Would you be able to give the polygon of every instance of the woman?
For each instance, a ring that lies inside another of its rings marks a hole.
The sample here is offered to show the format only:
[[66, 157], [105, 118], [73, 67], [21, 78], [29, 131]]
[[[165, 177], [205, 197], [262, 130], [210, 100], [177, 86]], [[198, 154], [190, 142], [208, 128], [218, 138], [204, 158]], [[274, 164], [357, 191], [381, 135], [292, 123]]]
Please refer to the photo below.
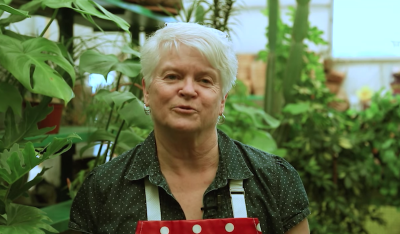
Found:
[[[297, 172], [285, 160], [232, 140], [222, 132], [216, 129], [216, 125], [224, 119], [224, 107], [228, 92], [234, 83], [237, 69], [237, 62], [231, 43], [225, 34], [217, 30], [191, 23], [170, 23], [147, 40], [141, 51], [145, 112], [151, 115], [155, 129], [143, 143], [106, 164], [93, 170], [84, 183], [72, 204], [70, 228], [87, 233], [135, 233], [186, 233], [185, 228], [191, 228], [194, 233], [219, 233], [223, 232], [238, 233], [274, 233], [309, 233], [307, 218], [309, 214], [307, 197]], [[172, 222], [147, 220], [182, 220]]]

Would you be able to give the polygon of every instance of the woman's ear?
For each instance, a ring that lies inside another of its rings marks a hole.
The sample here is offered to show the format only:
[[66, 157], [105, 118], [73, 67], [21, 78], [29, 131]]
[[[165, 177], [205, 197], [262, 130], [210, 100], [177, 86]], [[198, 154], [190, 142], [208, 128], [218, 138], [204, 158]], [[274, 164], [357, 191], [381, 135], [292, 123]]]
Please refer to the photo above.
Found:
[[146, 84], [144, 78], [142, 80], [142, 86], [144, 101], [144, 102], [148, 107], [148, 100], [149, 102], [148, 97], [149, 99], [148, 95], [149, 97], [148, 91], [146, 87]]
[[220, 110], [220, 116], [224, 111], [225, 105], [228, 95], [229, 94], [226, 94], [221, 101]]

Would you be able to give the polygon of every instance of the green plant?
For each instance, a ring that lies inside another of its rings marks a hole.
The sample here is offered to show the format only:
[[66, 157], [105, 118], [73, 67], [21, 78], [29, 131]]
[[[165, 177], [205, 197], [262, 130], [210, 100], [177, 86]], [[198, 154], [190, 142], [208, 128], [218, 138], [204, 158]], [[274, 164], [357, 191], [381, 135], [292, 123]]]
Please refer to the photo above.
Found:
[[37, 137], [52, 129], [52, 128], [37, 129], [37, 123], [53, 110], [48, 105], [52, 98], [44, 98], [42, 102], [37, 106], [31, 107], [28, 102], [21, 119], [17, 123], [13, 110], [8, 107], [5, 117], [5, 123], [6, 129], [0, 141], [0, 233], [43, 233], [42, 229], [53, 232], [57, 231], [48, 224], [49, 218], [37, 208], [16, 204], [11, 202], [22, 195], [27, 196], [28, 189], [41, 182], [43, 173], [50, 168], [45, 168], [32, 180], [28, 182], [26, 175], [34, 167], [46, 160], [57, 156], [68, 150], [72, 144], [72, 138], [80, 138], [76, 135], [72, 135], [66, 138], [54, 138], [50, 144], [43, 148], [34, 148], [34, 143], [42, 141], [43, 137]]
[[[129, 33], [128, 29], [129, 25], [123, 20], [113, 15], [97, 3], [93, 1], [73, 0], [64, 1], [38, 0], [33, 0], [21, 6], [20, 9], [15, 9], [4, 3], [9, 3], [12, 1], [7, 1], [1, 4], [3, 10], [9, 11], [10, 16], [0, 20], [0, 65], [6, 70], [1, 79], [0, 86], [6, 84], [10, 84], [14, 86], [21, 85], [26, 90], [32, 93], [58, 98], [64, 100], [67, 104], [74, 95], [71, 88], [75, 82], [75, 74], [73, 65], [65, 58], [68, 57], [66, 49], [62, 44], [51, 41], [42, 37], [57, 15], [59, 8], [70, 8], [79, 13], [95, 25], [96, 25], [92, 18], [94, 16], [104, 19], [113, 21], [124, 30]], [[41, 34], [37, 37], [31, 37], [19, 34], [4, 28], [11, 23], [19, 22], [29, 16], [27, 12], [31, 15], [35, 13], [40, 7], [46, 7], [54, 9], [51, 19]], [[8, 104], [14, 109], [19, 108], [22, 99], [15, 99]], [[0, 99], [7, 98], [0, 92]]]
[[[100, 89], [95, 95], [89, 111], [94, 112], [89, 119], [98, 129], [90, 136], [86, 146], [82, 148], [80, 154], [96, 145], [100, 146], [96, 158], [90, 161], [88, 169], [80, 171], [70, 186], [70, 196], [73, 197], [79, 189], [88, 172], [97, 166], [101, 165], [112, 159], [113, 157], [133, 148], [147, 136], [151, 130], [153, 125], [151, 119], [143, 112], [142, 91], [138, 87], [141, 82], [139, 74], [141, 68], [138, 59], [139, 53], [125, 45], [123, 52], [133, 55], [132, 58], [121, 61], [114, 55], [105, 55], [89, 49], [80, 56], [80, 69], [85, 72], [101, 74], [106, 78], [111, 71], [115, 71], [118, 73], [115, 85], [108, 88]], [[125, 90], [120, 90], [123, 75], [129, 77], [131, 82]], [[107, 145], [106, 146], [103, 153], [103, 145]]]
[[[279, 146], [286, 149], [288, 153], [285, 157], [298, 171], [304, 183], [310, 202], [311, 215], [309, 219], [311, 233], [369, 233], [365, 228], [365, 222], [370, 219], [374, 222], [383, 223], [377, 208], [387, 205], [400, 207], [397, 197], [399, 187], [396, 182], [399, 178], [399, 143], [394, 140], [400, 133], [399, 103], [400, 97], [389, 94], [381, 95], [377, 94], [373, 97], [370, 107], [364, 111], [358, 112], [352, 111], [340, 112], [330, 107], [329, 103], [335, 100], [335, 96], [325, 87], [325, 77], [322, 64], [318, 55], [308, 50], [306, 45], [303, 49], [303, 63], [300, 80], [293, 86], [293, 102], [285, 105], [279, 118], [281, 122], [280, 127], [271, 133]], [[278, 27], [278, 35], [282, 40], [276, 49], [277, 53], [276, 74], [278, 84], [283, 85], [284, 72], [289, 56], [291, 26], [279, 22]], [[309, 42], [317, 44], [327, 44], [321, 37], [322, 32], [314, 27], [309, 27], [306, 38]], [[261, 51], [260, 58], [266, 58], [267, 51]], [[293, 20], [294, 10], [290, 12]]]
[[285, 76], [283, 78], [283, 83], [286, 85], [283, 89], [283, 93], [285, 100], [285, 104], [293, 102], [292, 87], [300, 80], [303, 68], [303, 57], [304, 45], [303, 41], [308, 33], [308, 26], [309, 4], [310, 0], [296, 0], [297, 4], [293, 22], [290, 50], [285, 72]]
[[267, 34], [268, 44], [267, 43], [268, 51], [267, 64], [266, 83], [264, 99], [264, 111], [267, 113], [272, 114], [280, 111], [274, 110], [274, 102], [276, 107], [278, 105], [276, 100], [280, 98], [273, 98], [279, 95], [275, 88], [275, 77], [276, 49], [279, 42], [277, 41], [278, 37], [277, 33], [278, 31], [279, 15], [279, 0], [268, 0], [268, 14], [267, 12], [268, 20], [268, 30]]
[[[80, 137], [74, 134], [64, 138], [53, 138], [52, 142], [44, 147], [35, 147], [35, 143], [43, 141], [46, 137], [44, 134], [53, 128], [37, 129], [37, 123], [45, 118], [52, 110], [48, 105], [53, 97], [59, 98], [68, 103], [73, 96], [72, 87], [75, 81], [75, 73], [73, 65], [67, 60], [70, 56], [62, 45], [46, 39], [42, 37], [50, 24], [56, 16], [59, 8], [65, 7], [77, 11], [94, 24], [92, 16], [95, 16], [113, 21], [126, 31], [128, 30], [128, 23], [110, 13], [94, 1], [72, 0], [68, 1], [34, 0], [22, 5], [19, 9], [15, 9], [10, 6], [10, 0], [0, 0], [0, 16], [6, 11], [12, 14], [8, 17], [0, 20], [0, 65], [2, 73], [0, 77], [0, 99], [9, 101], [0, 103], [0, 112], [5, 114], [5, 130], [0, 132], [0, 233], [28, 233], [39, 234], [45, 231], [58, 232], [48, 224], [50, 220], [40, 209], [13, 203], [14, 200], [22, 195], [27, 195], [28, 189], [41, 182], [43, 173], [49, 168], [45, 168], [32, 180], [27, 183], [27, 175], [31, 169], [46, 160], [60, 155], [71, 147], [73, 139]], [[54, 8], [52, 18], [39, 37], [29, 37], [4, 29], [8, 24], [20, 21], [33, 14], [40, 7]], [[32, 107], [27, 101], [25, 109], [21, 112], [24, 89], [32, 93], [43, 95], [42, 100], [38, 106]]]
[[266, 113], [258, 106], [251, 101], [248, 100], [246, 87], [242, 82], [237, 81], [226, 102], [224, 114], [227, 116], [224, 124], [218, 126], [218, 128], [222, 130], [233, 139], [240, 141], [264, 151], [276, 154], [276, 155], [285, 156], [286, 152], [284, 149], [279, 149], [274, 139], [268, 132], [276, 128], [281, 124], [278, 120]]
[[233, 16], [237, 14], [241, 6], [237, 6], [237, 0], [215, 0], [211, 1], [203, 0], [193, 0], [190, 5], [185, 8], [182, 4], [179, 10], [179, 15], [176, 16], [171, 14], [160, 5], [159, 6], [165, 13], [172, 17], [177, 21], [184, 22], [194, 22], [211, 27], [230, 34], [232, 30], [230, 26], [235, 23], [231, 21]]

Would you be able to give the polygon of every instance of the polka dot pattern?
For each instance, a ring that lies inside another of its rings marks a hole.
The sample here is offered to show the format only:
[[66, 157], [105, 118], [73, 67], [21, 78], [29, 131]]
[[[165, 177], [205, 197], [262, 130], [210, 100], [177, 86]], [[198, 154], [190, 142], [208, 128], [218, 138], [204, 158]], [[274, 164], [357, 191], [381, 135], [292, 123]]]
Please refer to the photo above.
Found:
[[[216, 177], [206, 191], [203, 200], [204, 207], [211, 207], [203, 212], [203, 219], [228, 218], [233, 217], [228, 183], [228, 179], [243, 180], [248, 217], [258, 218], [260, 222], [260, 228], [264, 234], [282, 234], [289, 230], [309, 215], [307, 196], [300, 178], [295, 169], [284, 159], [264, 152], [231, 139], [218, 129], [218, 139], [220, 158]], [[109, 162], [94, 169], [86, 179], [72, 203], [69, 228], [86, 233], [114, 233], [123, 234], [134, 233], [138, 220], [147, 220], [146, 206], [144, 186], [144, 178], [149, 177], [150, 182], [159, 187], [162, 220], [185, 220], [185, 215], [179, 204], [173, 196], [161, 172], [157, 158], [154, 132], [143, 143]]]

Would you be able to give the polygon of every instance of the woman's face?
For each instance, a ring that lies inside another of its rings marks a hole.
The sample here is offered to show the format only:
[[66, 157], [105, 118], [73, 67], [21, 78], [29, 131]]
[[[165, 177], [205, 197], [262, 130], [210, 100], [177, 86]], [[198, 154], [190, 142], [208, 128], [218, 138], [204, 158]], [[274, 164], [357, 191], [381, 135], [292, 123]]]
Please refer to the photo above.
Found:
[[175, 131], [194, 132], [213, 130], [216, 124], [218, 116], [223, 113], [226, 96], [224, 97], [221, 90], [221, 79], [218, 71], [212, 67], [205, 57], [200, 54], [197, 50], [180, 44], [179, 51], [173, 49], [162, 56], [158, 65], [154, 73], [152, 83], [146, 89], [144, 79], [142, 83], [144, 90], [144, 100], [146, 105], [150, 107], [153, 120], [155, 125], [155, 129], [162, 129]]

